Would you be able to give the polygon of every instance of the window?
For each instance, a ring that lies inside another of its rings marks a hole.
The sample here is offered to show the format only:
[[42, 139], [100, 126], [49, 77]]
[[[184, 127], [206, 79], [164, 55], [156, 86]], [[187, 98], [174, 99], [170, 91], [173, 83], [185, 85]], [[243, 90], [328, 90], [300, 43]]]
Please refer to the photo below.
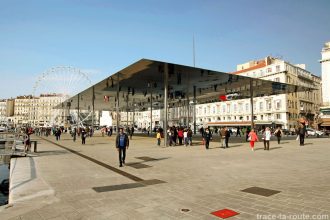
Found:
[[280, 65], [277, 65], [276, 68], [276, 72], [280, 72]]
[[239, 103], [239, 112], [243, 112], [243, 103]]
[[227, 104], [227, 113], [230, 113], [230, 104]]
[[235, 114], [237, 111], [237, 106], [236, 102], [233, 106]]
[[281, 100], [276, 100], [275, 102], [275, 106], [276, 110], [279, 110], [281, 107]]
[[276, 114], [276, 119], [281, 119], [281, 114]]
[[260, 75], [261, 77], [264, 76], [264, 71], [262, 70], [260, 70]]
[[271, 102], [269, 99], [268, 101], [266, 101], [267, 112], [268, 111], [270, 111], [272, 107]]
[[263, 111], [263, 108], [264, 104], [265, 103], [261, 102], [259, 104], [259, 110], [262, 111]]
[[276, 82], [280, 82], [280, 78], [278, 77], [277, 77], [273, 80]]
[[245, 111], [248, 112], [249, 110], [249, 104], [247, 102], [245, 105]]
[[263, 115], [260, 116], [261, 120], [263, 120]]
[[222, 105], [222, 113], [225, 113], [226, 111], [226, 105]]
[[217, 113], [216, 112], [216, 108], [214, 106], [213, 108], [213, 114]]
[[272, 68], [267, 68], [267, 73], [271, 73], [272, 72]]

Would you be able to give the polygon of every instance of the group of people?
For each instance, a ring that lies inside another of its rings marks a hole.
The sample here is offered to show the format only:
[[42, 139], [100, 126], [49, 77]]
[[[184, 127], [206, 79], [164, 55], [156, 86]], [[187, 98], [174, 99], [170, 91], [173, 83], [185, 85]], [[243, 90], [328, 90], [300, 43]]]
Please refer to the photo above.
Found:
[[104, 135], [111, 136], [112, 136], [113, 132], [113, 130], [112, 126], [108, 127], [104, 126], [106, 127], [102, 127], [101, 130], [102, 137], [106, 136]]
[[[225, 149], [230, 147], [229, 146], [228, 143], [229, 143], [229, 139], [231, 135], [231, 134], [230, 130], [226, 127], [222, 128], [221, 128], [219, 133], [220, 139], [221, 147]], [[209, 143], [211, 139], [212, 141], [212, 133], [209, 128], [204, 129], [206, 130], [202, 129], [201, 128], [201, 132], [205, 146], [206, 149], [209, 149]]]
[[[192, 139], [193, 133], [190, 127], [179, 127], [173, 126], [169, 127], [167, 131], [168, 139], [167, 139], [169, 146], [182, 145], [187, 146], [192, 145]], [[119, 166], [121, 167], [125, 165], [126, 151], [129, 146], [129, 141], [132, 137], [134, 133], [134, 127], [131, 128], [127, 127], [125, 133], [123, 128], [119, 128], [119, 133], [117, 134], [115, 144], [119, 154]], [[279, 126], [273, 133], [269, 127], [266, 127], [262, 132], [262, 138], [264, 146], [264, 150], [270, 150], [270, 141], [272, 136], [276, 136], [278, 144], [280, 144], [281, 138], [283, 136], [283, 132]], [[76, 135], [81, 136], [82, 144], [85, 144], [87, 136], [93, 136], [93, 130], [86, 128], [73, 128], [70, 133], [73, 138], [73, 141], [76, 141]], [[232, 133], [228, 127], [224, 127], [215, 133], [219, 133], [221, 146], [223, 149], [229, 148], [229, 140], [232, 134]], [[247, 129], [241, 132], [246, 134], [246, 140], [250, 143], [250, 147], [253, 152], [254, 150], [255, 142], [259, 141], [258, 135], [256, 129]], [[202, 128], [200, 131], [203, 139], [203, 143], [206, 149], [209, 149], [210, 142], [212, 139], [212, 131], [208, 128]], [[296, 133], [297, 133], [300, 141], [300, 145], [303, 146], [305, 137], [307, 133], [306, 127], [305, 123], [299, 123], [296, 129]], [[157, 145], [159, 146], [163, 137], [163, 130], [158, 128], [156, 136], [157, 140]], [[31, 131], [27, 130], [26, 132], [25, 143], [26, 148], [29, 149], [30, 145], [30, 137]], [[56, 136], [56, 140], [60, 140], [61, 133], [64, 131], [60, 128], [53, 129], [53, 134]], [[110, 131], [105, 128], [101, 129], [102, 137]], [[237, 130], [236, 136], [241, 134], [238, 128]], [[112, 134], [112, 127], [111, 129], [110, 137]]]
[[[192, 146], [192, 131], [190, 127], [181, 127], [171, 126], [173, 127], [169, 127], [167, 131], [167, 139], [169, 146], [183, 145], [188, 146]], [[158, 128], [156, 138], [157, 136], [157, 144], [160, 145], [160, 142], [162, 130]]]
[[[272, 133], [272, 131], [268, 126], [261, 131], [264, 148], [264, 150], [268, 150], [269, 152], [270, 146], [270, 141], [272, 136], [276, 137], [277, 143], [279, 144], [281, 143], [281, 139], [284, 134], [280, 127], [277, 127]], [[221, 147], [225, 149], [230, 147], [229, 146], [229, 139], [232, 133], [227, 127], [222, 127], [219, 132]], [[251, 129], [247, 128], [244, 132], [246, 135], [246, 141], [250, 143], [250, 147], [253, 152], [254, 150], [255, 142], [259, 141], [258, 133], [255, 129]], [[300, 142], [300, 146], [303, 146], [305, 137], [307, 134], [306, 126], [305, 123], [299, 123], [296, 129], [296, 133], [298, 134], [297, 139], [298, 140], [299, 138]], [[203, 128], [199, 131], [202, 135], [203, 141], [203, 146], [204, 144], [206, 149], [209, 149], [209, 144], [212, 139], [212, 133], [209, 128]], [[241, 136], [240, 134], [240, 130], [238, 127], [237, 131], [236, 136]], [[216, 128], [215, 132], [218, 133], [217, 130]]]

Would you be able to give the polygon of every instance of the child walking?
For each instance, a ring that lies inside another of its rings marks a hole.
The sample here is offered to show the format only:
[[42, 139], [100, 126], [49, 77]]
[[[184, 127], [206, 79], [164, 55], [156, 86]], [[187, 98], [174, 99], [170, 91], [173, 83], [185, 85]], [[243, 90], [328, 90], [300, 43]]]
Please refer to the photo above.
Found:
[[248, 138], [250, 141], [250, 147], [253, 152], [254, 150], [254, 143], [257, 141], [259, 141], [258, 138], [257, 134], [256, 134], [254, 129], [252, 129], [249, 134], [248, 136], [250, 137]]

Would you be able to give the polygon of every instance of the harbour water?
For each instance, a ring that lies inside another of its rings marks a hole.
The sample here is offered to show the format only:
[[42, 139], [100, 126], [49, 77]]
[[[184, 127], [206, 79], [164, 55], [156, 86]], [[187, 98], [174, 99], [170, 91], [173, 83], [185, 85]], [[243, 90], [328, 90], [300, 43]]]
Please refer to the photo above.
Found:
[[8, 195], [9, 177], [9, 166], [10, 156], [0, 156], [0, 206], [8, 203]]

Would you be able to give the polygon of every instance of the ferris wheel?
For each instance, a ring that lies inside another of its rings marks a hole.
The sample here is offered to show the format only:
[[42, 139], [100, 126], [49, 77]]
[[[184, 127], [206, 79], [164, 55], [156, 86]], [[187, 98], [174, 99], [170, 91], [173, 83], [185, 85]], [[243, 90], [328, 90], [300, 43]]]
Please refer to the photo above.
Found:
[[73, 109], [69, 110], [59, 109], [52, 108], [71, 97], [87, 87], [91, 86], [92, 82], [89, 78], [87, 73], [77, 68], [69, 66], [57, 66], [49, 69], [42, 73], [37, 79], [33, 87], [33, 97], [39, 97], [34, 99], [33, 104], [33, 109], [31, 113], [30, 119], [40, 126], [47, 126], [62, 125], [67, 122], [67, 118], [70, 118], [71, 124], [79, 120], [82, 124], [91, 114], [90, 110], [87, 114], [83, 111], [78, 115], [77, 111]]

